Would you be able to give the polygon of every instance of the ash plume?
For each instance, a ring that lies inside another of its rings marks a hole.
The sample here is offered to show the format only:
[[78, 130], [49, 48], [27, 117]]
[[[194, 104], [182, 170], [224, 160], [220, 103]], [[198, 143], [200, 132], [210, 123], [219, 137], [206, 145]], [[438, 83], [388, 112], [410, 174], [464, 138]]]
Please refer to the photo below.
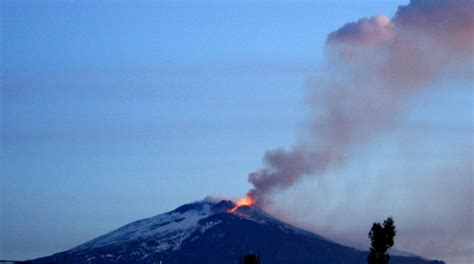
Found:
[[327, 36], [324, 68], [320, 74], [312, 79], [311, 86], [312, 92], [308, 99], [312, 115], [305, 136], [298, 139], [298, 143], [289, 149], [268, 150], [263, 156], [263, 167], [249, 174], [248, 180], [254, 186], [249, 192], [257, 206], [266, 206], [273, 192], [288, 188], [306, 177], [314, 177], [323, 174], [331, 168], [343, 165], [352, 146], [366, 143], [393, 123], [405, 107], [409, 98], [421, 90], [430, 89], [430, 85], [447, 74], [469, 64], [473, 57], [474, 13], [474, 1], [465, 0], [435, 0], [431, 1], [413, 0], [407, 5], [399, 7], [397, 12], [393, 18], [380, 15], [346, 24]]

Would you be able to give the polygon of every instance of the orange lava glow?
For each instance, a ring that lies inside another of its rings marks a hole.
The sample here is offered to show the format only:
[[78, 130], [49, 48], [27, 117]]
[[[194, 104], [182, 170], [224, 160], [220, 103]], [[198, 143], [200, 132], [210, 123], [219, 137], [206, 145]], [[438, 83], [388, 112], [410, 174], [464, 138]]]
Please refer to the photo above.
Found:
[[246, 193], [245, 197], [239, 200], [235, 203], [236, 205], [236, 206], [228, 211], [233, 212], [235, 212], [239, 207], [244, 206], [249, 206], [249, 207], [253, 206], [254, 202], [252, 198], [247, 194]]

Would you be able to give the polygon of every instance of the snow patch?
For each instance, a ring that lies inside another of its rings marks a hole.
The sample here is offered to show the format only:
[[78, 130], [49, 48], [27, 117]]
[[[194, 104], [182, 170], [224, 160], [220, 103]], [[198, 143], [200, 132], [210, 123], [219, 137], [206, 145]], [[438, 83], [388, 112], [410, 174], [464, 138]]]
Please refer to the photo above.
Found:
[[[134, 240], [145, 240], [152, 237], [159, 245], [152, 248], [157, 251], [174, 250], [178, 249], [183, 241], [187, 238], [195, 231], [199, 229], [201, 233], [219, 222], [206, 223], [202, 228], [198, 222], [212, 214], [210, 204], [204, 204], [202, 208], [190, 210], [181, 213], [175, 211], [131, 223], [79, 246], [72, 250], [77, 251], [81, 250], [108, 246]], [[145, 248], [147, 244], [140, 244]]]

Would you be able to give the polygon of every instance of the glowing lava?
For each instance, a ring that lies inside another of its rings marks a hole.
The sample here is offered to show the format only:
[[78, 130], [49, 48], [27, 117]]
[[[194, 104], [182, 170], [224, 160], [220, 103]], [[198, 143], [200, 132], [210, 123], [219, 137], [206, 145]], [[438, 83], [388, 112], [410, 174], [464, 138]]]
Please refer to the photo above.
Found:
[[235, 212], [239, 207], [243, 206], [247, 206], [252, 207], [254, 204], [254, 202], [251, 196], [247, 194], [246, 193], [245, 197], [239, 200], [235, 203], [236, 205], [235, 207], [229, 210], [229, 212]]

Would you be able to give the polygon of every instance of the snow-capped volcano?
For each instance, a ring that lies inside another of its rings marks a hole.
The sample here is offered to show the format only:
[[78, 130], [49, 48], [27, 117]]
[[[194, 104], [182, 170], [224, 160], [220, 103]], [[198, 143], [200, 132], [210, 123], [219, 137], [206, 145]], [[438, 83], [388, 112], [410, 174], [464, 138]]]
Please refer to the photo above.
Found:
[[[34, 260], [35, 263], [161, 263], [204, 263], [208, 264], [237, 263], [241, 255], [253, 252], [260, 254], [262, 263], [366, 263], [367, 252], [361, 251], [337, 244], [318, 235], [298, 228], [282, 222], [261, 210], [247, 206], [238, 207], [231, 201], [223, 200], [218, 202], [205, 200], [204, 201], [183, 205], [172, 211], [128, 224], [116, 230], [92, 240], [70, 250], [47, 257]], [[390, 263], [442, 263], [437, 261], [429, 262], [417, 257], [393, 257]]]
[[205, 201], [184, 205], [170, 212], [130, 223], [116, 230], [85, 243], [71, 250], [73, 252], [116, 245], [129, 241], [140, 240], [151, 240], [158, 242], [156, 246], [148, 248], [154, 253], [170, 250], [174, 251], [179, 249], [183, 241], [193, 235], [194, 239], [216, 225], [222, 223], [223, 219], [210, 220], [206, 219], [213, 215], [218, 214], [230, 214], [249, 221], [253, 221], [262, 224], [277, 224], [282, 231], [294, 233], [298, 233], [316, 237], [323, 239], [323, 238], [314, 234], [281, 222], [262, 211], [248, 206], [241, 206], [237, 208], [235, 204], [231, 201], [224, 200], [218, 203], [209, 202]]

